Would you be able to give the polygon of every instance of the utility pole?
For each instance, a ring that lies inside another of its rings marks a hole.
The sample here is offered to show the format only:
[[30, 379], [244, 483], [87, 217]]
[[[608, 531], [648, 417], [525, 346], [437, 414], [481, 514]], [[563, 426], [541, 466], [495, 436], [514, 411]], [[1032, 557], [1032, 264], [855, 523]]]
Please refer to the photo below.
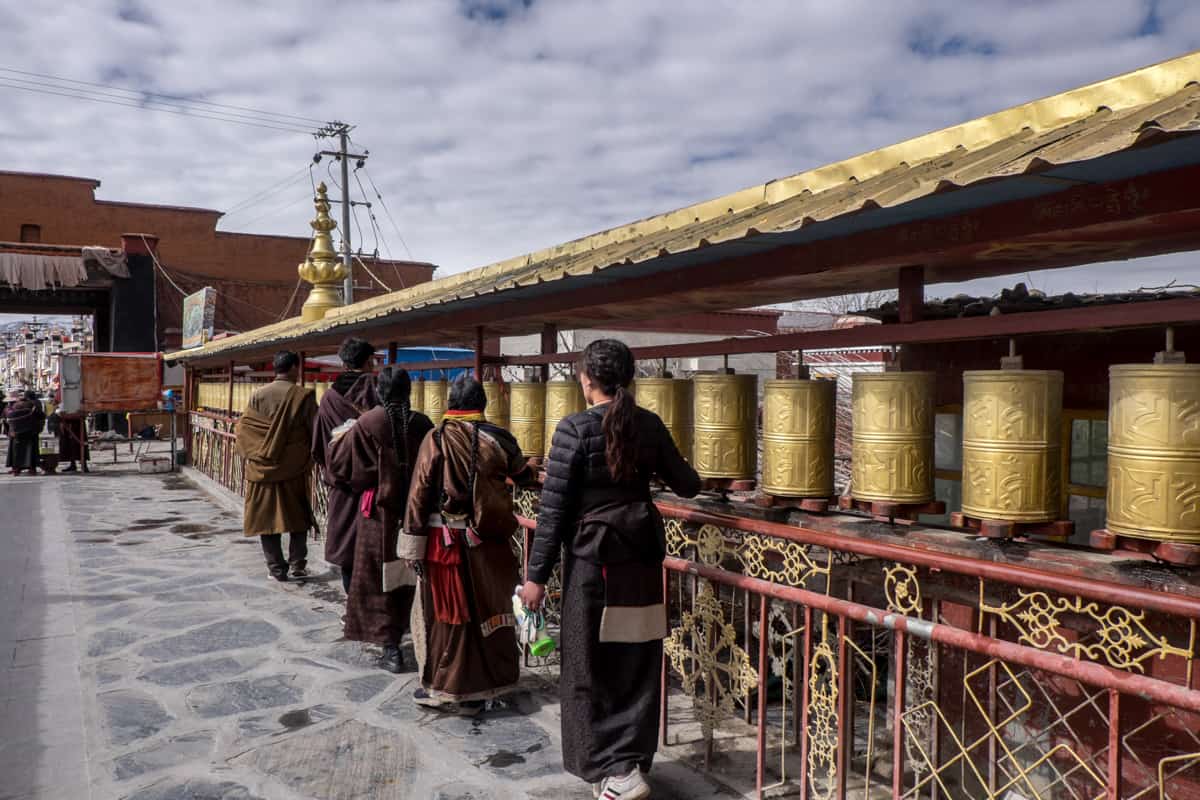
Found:
[[337, 151], [320, 151], [314, 157], [314, 162], [319, 163], [321, 156], [331, 156], [340, 160], [341, 174], [341, 196], [342, 212], [341, 216], [342, 256], [346, 274], [343, 290], [344, 304], [348, 305], [353, 302], [354, 286], [350, 223], [352, 202], [350, 198], [349, 175], [349, 160], [354, 158], [361, 167], [369, 153], [353, 154], [348, 151], [349, 139], [348, 135], [354, 126], [338, 121], [334, 121], [319, 129], [316, 135], [320, 138], [338, 137], [339, 147]]

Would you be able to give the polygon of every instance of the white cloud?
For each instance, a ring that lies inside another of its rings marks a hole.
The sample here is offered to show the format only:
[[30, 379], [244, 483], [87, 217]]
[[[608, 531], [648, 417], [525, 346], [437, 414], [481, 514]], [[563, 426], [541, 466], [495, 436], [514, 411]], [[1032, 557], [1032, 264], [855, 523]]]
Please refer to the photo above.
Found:
[[[356, 142], [371, 149], [369, 167], [416, 258], [436, 261], [451, 273], [803, 170], [1200, 47], [1200, 12], [1187, 0], [1077, 0], [964, 3], [950, 0], [709, 2], [688, 4], [665, 0], [521, 0], [301, 3], [214, 0], [204, 3], [77, 2], [31, 15], [0, 7], [0, 44], [3, 66], [354, 123]], [[102, 198], [227, 208], [294, 173], [310, 161], [315, 144], [304, 136], [1, 89], [0, 167], [99, 177]], [[225, 229], [304, 235], [307, 230], [306, 179], [226, 220]], [[1197, 282], [1191, 260], [1174, 257], [1130, 268], [1128, 264], [1098, 268], [1077, 279], [1081, 290], [1127, 288], [1151, 271]], [[392, 255], [404, 254], [383, 212], [375, 209]], [[504, 21], [463, 13], [470, 9], [510, 9]], [[1052, 276], [1070, 288], [1077, 272]]]

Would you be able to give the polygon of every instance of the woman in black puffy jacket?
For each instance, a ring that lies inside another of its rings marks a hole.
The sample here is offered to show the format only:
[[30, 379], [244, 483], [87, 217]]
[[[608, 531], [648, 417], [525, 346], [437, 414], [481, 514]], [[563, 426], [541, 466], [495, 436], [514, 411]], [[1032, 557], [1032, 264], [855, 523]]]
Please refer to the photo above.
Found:
[[692, 497], [700, 490], [700, 479], [679, 452], [659, 416], [636, 405], [628, 389], [634, 377], [634, 359], [627, 345], [607, 338], [593, 342], [584, 351], [579, 377], [589, 409], [563, 419], [553, 437], [523, 597], [526, 606], [537, 609], [543, 601], [546, 583], [561, 554], [563, 558], [561, 705], [564, 768], [592, 785], [595, 798], [638, 800], [651, 794], [642, 774], [651, 767], [658, 740], [662, 641], [668, 631], [662, 579], [665, 537], [662, 521], [648, 488], [655, 475], [680, 496]]

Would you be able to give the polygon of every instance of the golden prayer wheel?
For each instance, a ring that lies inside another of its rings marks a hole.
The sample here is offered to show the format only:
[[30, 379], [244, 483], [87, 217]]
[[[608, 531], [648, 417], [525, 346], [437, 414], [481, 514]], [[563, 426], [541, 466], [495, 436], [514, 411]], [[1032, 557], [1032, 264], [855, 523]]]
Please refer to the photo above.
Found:
[[693, 465], [700, 477], [739, 480], [754, 479], [757, 463], [756, 429], [757, 417], [757, 377], [753, 375], [725, 374], [699, 374], [693, 378], [694, 395], [693, 404]]
[[487, 399], [487, 403], [485, 411], [485, 418], [490, 423], [507, 428], [509, 424], [509, 401], [505, 385], [498, 381], [484, 381], [483, 386]]
[[785, 497], [830, 497], [833, 493], [834, 425], [836, 401], [836, 382], [828, 380], [781, 379], [765, 381], [763, 401], [763, 454], [761, 488], [767, 494]]
[[1183, 543], [1200, 543], [1200, 364], [1158, 364], [1154, 365], [1115, 365], [1110, 368], [1110, 397], [1108, 447], [1107, 529], [1117, 535]]
[[544, 444], [545, 454], [549, 454], [554, 432], [561, 420], [585, 409], [586, 406], [579, 381], [574, 379], [551, 381], [545, 384], [545, 425]]
[[440, 424], [447, 407], [447, 382], [443, 379], [425, 381], [423, 395], [423, 413], [436, 425]]
[[510, 423], [509, 428], [520, 446], [522, 454], [528, 457], [539, 457], [545, 455], [545, 427], [546, 383], [511, 383], [510, 388]]
[[1061, 420], [1063, 373], [1059, 371], [1009, 369], [964, 372], [962, 480], [962, 512], [970, 517], [1018, 522], [1047, 522], [1059, 518], [1061, 497]]
[[415, 379], [411, 381], [410, 394], [410, 409], [415, 412], [424, 413], [425, 401], [424, 402], [425, 381], [421, 379]]
[[633, 389], [637, 404], [660, 417], [682, 455], [690, 461], [692, 456], [692, 446], [693, 386], [691, 380], [670, 378], [638, 378], [635, 382]]
[[855, 373], [852, 388], [852, 440], [851, 495], [857, 500], [915, 504], [925, 503], [933, 500], [933, 437], [934, 423], [933, 402], [934, 374], [930, 372]]

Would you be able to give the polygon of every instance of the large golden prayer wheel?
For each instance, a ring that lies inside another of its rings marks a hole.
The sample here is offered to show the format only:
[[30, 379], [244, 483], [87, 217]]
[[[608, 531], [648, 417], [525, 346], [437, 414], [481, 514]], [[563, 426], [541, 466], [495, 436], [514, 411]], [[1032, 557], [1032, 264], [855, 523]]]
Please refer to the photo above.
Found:
[[1108, 450], [1107, 527], [1110, 532], [1124, 536], [1185, 543], [1200, 543], [1200, 364], [1163, 364], [1159, 365], [1115, 365], [1110, 368], [1110, 396]]
[[487, 400], [485, 415], [487, 421], [498, 426], [507, 428], [509, 424], [509, 402], [506, 387], [498, 381], [485, 381], [483, 385]]
[[520, 446], [522, 454], [528, 457], [539, 457], [545, 455], [545, 429], [546, 383], [511, 383], [510, 388], [510, 423], [509, 428]]
[[857, 500], [911, 504], [927, 503], [933, 499], [933, 404], [934, 374], [930, 372], [884, 372], [854, 374], [852, 390], [852, 440], [851, 495]]
[[586, 406], [579, 381], [573, 379], [551, 381], [545, 384], [545, 418], [544, 451], [548, 455], [552, 442], [553, 435], [560, 421], [571, 415], [584, 410]]
[[760, 488], [767, 494], [785, 497], [830, 497], [833, 493], [834, 425], [836, 401], [836, 381], [781, 379], [765, 381], [763, 400], [763, 456]]
[[410, 395], [410, 409], [415, 412], [424, 413], [424, 401], [425, 381], [421, 379], [416, 379], [411, 382]]
[[693, 409], [693, 466], [702, 478], [742, 480], [754, 478], [757, 464], [756, 428], [757, 418], [757, 376], [726, 373], [697, 375], [693, 379], [694, 394]]
[[1012, 370], [964, 371], [962, 482], [962, 512], [970, 517], [1018, 522], [1047, 522], [1059, 518], [1061, 497], [1061, 420], [1063, 373], [1058, 371]]
[[691, 460], [693, 428], [692, 424], [693, 408], [693, 386], [691, 380], [670, 378], [638, 378], [633, 387], [637, 404], [659, 416], [685, 459]]
[[423, 401], [423, 413], [432, 421], [435, 426], [440, 424], [446, 410], [447, 398], [447, 382], [443, 379], [429, 380], [424, 382]]

